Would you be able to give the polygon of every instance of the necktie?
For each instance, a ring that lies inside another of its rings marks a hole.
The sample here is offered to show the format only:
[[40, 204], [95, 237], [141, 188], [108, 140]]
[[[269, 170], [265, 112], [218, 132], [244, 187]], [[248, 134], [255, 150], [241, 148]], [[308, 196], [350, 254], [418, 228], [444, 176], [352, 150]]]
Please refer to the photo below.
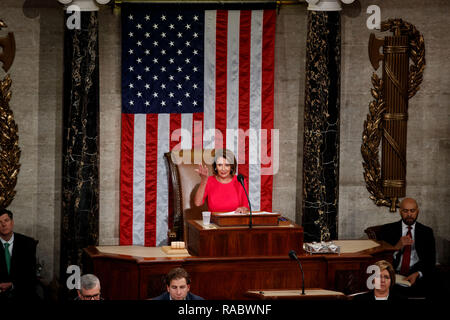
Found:
[[[411, 245], [406, 245], [404, 248], [403, 256], [402, 259], [402, 263], [400, 271], [401, 274], [407, 276], [409, 272], [410, 263], [411, 253]], [[406, 235], [410, 237], [412, 237], [411, 232], [411, 226], [408, 226], [408, 231]]]
[[10, 270], [11, 257], [10, 255], [9, 248], [10, 244], [9, 243], [5, 243], [4, 245], [5, 251], [5, 257], [7, 269], [8, 274], [9, 276]]

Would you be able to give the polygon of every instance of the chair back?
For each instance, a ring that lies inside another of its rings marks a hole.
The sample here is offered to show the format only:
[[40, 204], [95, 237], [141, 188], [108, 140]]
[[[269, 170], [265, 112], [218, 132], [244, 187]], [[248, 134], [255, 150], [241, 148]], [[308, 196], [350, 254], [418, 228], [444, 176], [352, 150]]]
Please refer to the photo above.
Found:
[[198, 173], [195, 171], [200, 163], [206, 164], [210, 176], [212, 173], [212, 164], [214, 160], [215, 150], [211, 149], [199, 150], [177, 150], [165, 153], [165, 158], [168, 164], [169, 170], [169, 176], [171, 183], [171, 190], [169, 190], [173, 199], [173, 227], [169, 232], [169, 241], [179, 240], [187, 242], [187, 220], [198, 220], [202, 219], [202, 211], [208, 211], [206, 203], [199, 207], [195, 206], [194, 201], [195, 194], [199, 186], [201, 179]]
[[378, 226], [372, 226], [365, 229], [364, 231], [368, 236], [369, 239], [375, 240], [379, 240], [379, 239], [378, 235], [380, 231], [382, 226], [380, 225], [376, 225]]

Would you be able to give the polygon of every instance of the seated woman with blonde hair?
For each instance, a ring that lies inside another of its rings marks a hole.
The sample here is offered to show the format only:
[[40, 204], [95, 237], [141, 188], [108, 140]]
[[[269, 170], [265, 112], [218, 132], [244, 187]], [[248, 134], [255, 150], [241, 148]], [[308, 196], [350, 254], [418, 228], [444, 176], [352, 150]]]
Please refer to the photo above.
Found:
[[356, 295], [353, 300], [362, 301], [376, 301], [380, 300], [391, 301], [396, 301], [402, 298], [393, 290], [395, 283], [395, 272], [393, 266], [388, 261], [384, 260], [379, 261], [374, 264], [379, 267], [379, 274], [375, 278], [374, 289], [362, 294]]
[[[248, 213], [249, 204], [243, 188], [237, 179], [236, 175], [237, 165], [234, 155], [228, 150], [216, 150], [213, 165], [213, 175], [208, 177], [208, 170], [206, 165], [200, 164], [196, 172], [200, 175], [201, 179], [200, 185], [195, 195], [194, 202], [196, 206], [201, 206], [207, 200], [208, 209], [212, 212], [229, 212], [234, 211], [237, 213]], [[245, 189], [248, 190], [247, 184]]]

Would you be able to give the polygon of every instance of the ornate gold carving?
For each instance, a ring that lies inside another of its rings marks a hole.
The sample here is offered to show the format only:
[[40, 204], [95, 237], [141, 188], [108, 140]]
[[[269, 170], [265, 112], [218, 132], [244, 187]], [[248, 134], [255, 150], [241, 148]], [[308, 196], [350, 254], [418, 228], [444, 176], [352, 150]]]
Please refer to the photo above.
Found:
[[383, 180], [383, 187], [395, 187], [399, 188], [400, 187], [404, 187], [406, 185], [406, 181], [404, 180]]
[[[13, 113], [8, 105], [11, 98], [11, 93], [10, 89], [12, 81], [8, 73], [4, 79], [0, 81], [0, 207], [7, 208], [14, 198], [16, 193], [15, 188], [20, 167], [20, 149], [18, 145], [18, 131], [17, 126], [14, 120]], [[11, 65], [14, 58], [14, 54], [15, 50], [10, 49], [15, 48], [14, 39], [11, 32], [7, 38], [0, 38], [0, 46], [3, 47], [3, 52], [0, 56], [0, 59], [3, 63], [3, 68], [7, 71]], [[0, 30], [7, 25], [0, 19]]]
[[[15, 54], [15, 43], [14, 34], [12, 33], [7, 33], [9, 34], [5, 37], [0, 37], [0, 47], [4, 48], [3, 49], [1, 54], [0, 52], [0, 60], [3, 64], [3, 69], [4, 69], [6, 73], [10, 68], [14, 60]], [[7, 27], [5, 23], [0, 19], [0, 30]]]
[[408, 49], [408, 47], [406, 46], [385, 46], [383, 51], [385, 52], [383, 53], [407, 53]]
[[[388, 129], [383, 127], [383, 120], [386, 125], [390, 121], [399, 121], [404, 124], [408, 119], [407, 110], [396, 111], [400, 109], [391, 105], [388, 112], [383, 89], [385, 83], [373, 72], [372, 79], [373, 88], [371, 92], [374, 99], [369, 105], [369, 113], [365, 122], [362, 138], [361, 152], [363, 157], [364, 179], [372, 200], [379, 206], [389, 206], [392, 212], [398, 207], [398, 195], [394, 194], [387, 196], [383, 188], [406, 188], [406, 181], [402, 178], [382, 178], [382, 169], [379, 159], [380, 143], [384, 137], [384, 143], [394, 152], [385, 157], [385, 162], [395, 155], [397, 159], [397, 170], [404, 171], [406, 177], [406, 141], [397, 141], [390, 133]], [[399, 70], [394, 71], [393, 59], [384, 63], [384, 76], [392, 84], [392, 88], [406, 101], [404, 105], [407, 109], [407, 100], [416, 94], [422, 81], [425, 64], [425, 47], [423, 37], [413, 25], [401, 19], [391, 19], [381, 23], [381, 31], [392, 31], [396, 37], [408, 36], [408, 46], [402, 45], [401, 41], [378, 39], [371, 33], [369, 40], [369, 56], [372, 66], [377, 69], [381, 60], [385, 59], [385, 55], [392, 55], [409, 53], [409, 58], [412, 62], [408, 71], [407, 86], [402, 85]], [[384, 44], [383, 55], [378, 51]], [[406, 135], [406, 123], [404, 127], [402, 135]], [[392, 41], [396, 42], [396, 45], [392, 45]]]
[[8, 207], [14, 198], [16, 193], [15, 188], [20, 167], [20, 149], [18, 145], [18, 131], [17, 126], [14, 120], [13, 113], [9, 107], [9, 103], [11, 96], [10, 86], [12, 82], [8, 74], [0, 83], [0, 165], [0, 207]]
[[423, 79], [423, 72], [426, 64], [425, 57], [425, 47], [423, 35], [422, 36], [415, 26], [401, 19], [389, 19], [389, 20], [381, 23], [381, 32], [387, 31], [398, 32], [402, 34], [408, 35], [409, 41], [409, 51], [412, 62], [410, 66], [409, 72], [408, 93], [408, 97], [411, 98], [416, 94]]
[[407, 121], [408, 117], [408, 115], [404, 113], [384, 113], [383, 116], [383, 120], [403, 121]]
[[372, 80], [373, 89], [371, 89], [371, 93], [374, 99], [369, 105], [369, 114], [367, 115], [367, 119], [364, 123], [364, 128], [362, 137], [363, 141], [361, 148], [362, 158], [363, 156], [364, 177], [368, 191], [371, 195], [370, 198], [379, 206], [390, 206], [389, 200], [384, 197], [381, 186], [381, 168], [379, 160], [379, 149], [382, 133], [381, 124], [382, 116], [385, 110], [382, 95], [382, 81], [375, 72], [373, 73], [371, 81]]

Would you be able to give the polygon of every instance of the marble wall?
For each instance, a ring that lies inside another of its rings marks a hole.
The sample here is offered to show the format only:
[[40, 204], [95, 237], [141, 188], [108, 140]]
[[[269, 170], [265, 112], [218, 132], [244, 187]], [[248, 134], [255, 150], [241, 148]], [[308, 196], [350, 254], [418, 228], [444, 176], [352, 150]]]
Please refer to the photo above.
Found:
[[[401, 18], [413, 24], [424, 36], [426, 51], [426, 66], [421, 87], [417, 94], [409, 100], [407, 147], [407, 196], [416, 198], [419, 202], [420, 210], [419, 221], [434, 228], [438, 261], [448, 263], [450, 259], [450, 217], [447, 211], [447, 206], [450, 202], [449, 180], [450, 176], [450, 116], [450, 59], [450, 36], [448, 32], [450, 25], [450, 2], [443, 0], [422, 1], [418, 0], [398, 1], [374, 0], [359, 0], [361, 10], [356, 6], [346, 7], [342, 13], [341, 136], [340, 167], [339, 236], [342, 239], [356, 239], [364, 237], [363, 231], [366, 227], [395, 221], [400, 219], [399, 213], [392, 213], [385, 207], [376, 207], [370, 199], [363, 178], [362, 160], [360, 151], [363, 123], [368, 112], [368, 104], [372, 101], [370, 76], [374, 71], [368, 59], [368, 41], [371, 31], [366, 28], [366, 21], [369, 15], [365, 13], [368, 6], [374, 4], [380, 7], [382, 21], [392, 18]], [[378, 37], [391, 34], [374, 31]]]
[[103, 10], [99, 12], [99, 41], [100, 75], [100, 187], [100, 224], [99, 237], [100, 245], [119, 245], [119, 210], [120, 154], [121, 110], [121, 31], [120, 16], [112, 14], [111, 10]]
[[278, 174], [274, 176], [273, 197], [273, 212], [279, 212], [293, 220], [301, 221], [302, 194], [303, 142], [303, 126], [305, 87], [306, 38], [307, 20], [307, 12], [305, 4], [295, 6], [286, 6], [281, 8], [277, 17], [275, 48], [275, 108], [274, 127], [279, 130], [280, 136], [279, 156], [280, 160]]
[[[370, 100], [370, 78], [372, 71], [367, 54], [367, 45], [370, 32], [366, 27], [366, 9], [369, 4], [380, 5], [382, 19], [400, 17], [414, 24], [425, 36], [427, 64], [421, 89], [409, 102], [407, 194], [419, 200], [421, 208], [419, 220], [433, 227], [437, 240], [438, 258], [439, 262], [449, 262], [450, 218], [445, 210], [450, 198], [448, 185], [450, 181], [449, 158], [450, 51], [449, 16], [450, 3], [446, 0], [362, 0], [342, 11], [341, 111], [339, 213], [338, 234], [340, 239], [357, 239], [365, 237], [363, 230], [369, 226], [398, 220], [398, 213], [390, 213], [387, 207], [377, 208], [369, 198], [363, 178], [362, 158], [360, 152], [361, 136]], [[60, 8], [22, 9], [23, 1], [1, 0], [0, 5], [0, 17], [9, 25], [8, 29], [0, 31], [0, 36], [10, 31], [15, 33], [17, 49], [16, 59], [10, 72], [13, 81], [11, 105], [19, 128], [20, 146], [22, 150], [21, 167], [17, 187], [17, 195], [10, 208], [15, 214], [16, 230], [39, 239], [38, 256], [44, 263], [43, 277], [49, 281], [59, 272], [59, 254], [61, 201], [62, 125], [63, 33], [63, 13]], [[277, 17], [275, 92], [275, 128], [280, 129], [280, 169], [274, 180], [273, 209], [300, 223], [302, 196], [303, 117], [305, 82], [304, 78], [307, 18], [306, 4], [282, 7]], [[119, 233], [120, 103], [120, 18], [107, 9], [99, 11], [100, 94], [100, 245], [118, 245]]]
[[[21, 167], [16, 188], [17, 194], [9, 209], [14, 212], [15, 230], [38, 239], [37, 257], [43, 266], [42, 277], [49, 282], [59, 271], [59, 247], [61, 200], [62, 123], [63, 57], [63, 12], [57, 5], [44, 8], [23, 7], [24, 1], [10, 0], [2, 0], [0, 4], [0, 17], [9, 27], [0, 31], [0, 37], [9, 32], [14, 32], [16, 44], [16, 55], [15, 60], [9, 72], [12, 79], [12, 97], [10, 103], [19, 131], [19, 145], [21, 149]], [[4, 72], [1, 68], [0, 78], [4, 78]]]

